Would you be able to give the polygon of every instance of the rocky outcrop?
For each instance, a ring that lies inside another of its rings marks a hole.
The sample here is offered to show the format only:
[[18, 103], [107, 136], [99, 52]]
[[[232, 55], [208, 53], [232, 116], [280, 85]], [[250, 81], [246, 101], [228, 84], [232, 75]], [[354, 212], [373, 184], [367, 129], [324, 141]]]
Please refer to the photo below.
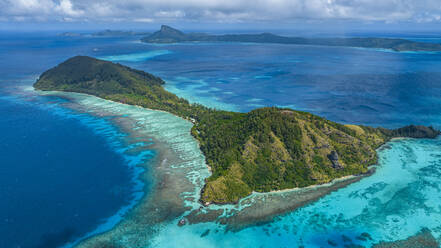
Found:
[[328, 155], [328, 159], [331, 161], [333, 168], [338, 169], [342, 169], [343, 167], [339, 162], [339, 157], [337, 152], [335, 151], [333, 151]]
[[152, 43], [172, 43], [179, 42], [188, 41], [188, 39], [187, 35], [180, 31], [171, 27], [166, 25], [162, 25], [160, 30], [154, 33], [149, 36], [143, 38], [142, 40], [143, 42]]

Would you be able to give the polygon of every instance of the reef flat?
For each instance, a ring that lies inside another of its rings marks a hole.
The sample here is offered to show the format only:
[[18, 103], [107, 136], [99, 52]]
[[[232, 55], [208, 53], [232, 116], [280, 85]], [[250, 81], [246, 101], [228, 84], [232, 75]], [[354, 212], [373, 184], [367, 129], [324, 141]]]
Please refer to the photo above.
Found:
[[186, 220], [191, 224], [195, 224], [203, 222], [215, 222], [226, 226], [226, 229], [230, 231], [238, 231], [257, 224], [269, 223], [279, 216], [297, 209], [314, 202], [323, 197], [337, 190], [359, 181], [365, 177], [372, 175], [375, 171], [375, 168], [371, 168], [367, 173], [355, 176], [350, 176], [340, 179], [336, 179], [329, 183], [302, 188], [263, 193], [254, 193], [238, 202], [237, 204], [223, 207], [215, 206], [211, 206], [201, 209], [201, 208], [194, 210], [187, 215], [182, 218]]
[[429, 229], [423, 229], [422, 231], [417, 234], [404, 240], [395, 241], [391, 242], [382, 242], [373, 246], [373, 248], [439, 248], [440, 244], [431, 233]]

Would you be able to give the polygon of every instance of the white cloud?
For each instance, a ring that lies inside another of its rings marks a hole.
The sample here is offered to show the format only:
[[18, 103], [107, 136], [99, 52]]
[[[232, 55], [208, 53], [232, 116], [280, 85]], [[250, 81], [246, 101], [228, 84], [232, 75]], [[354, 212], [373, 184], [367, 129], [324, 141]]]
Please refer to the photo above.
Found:
[[135, 22], [139, 22], [150, 23], [154, 22], [154, 19], [148, 18], [136, 18], [132, 20]]
[[84, 21], [86, 18], [91, 21], [107, 21], [112, 20], [154, 22], [168, 21], [195, 20], [224, 22], [261, 21], [291, 21], [300, 19], [304, 20], [343, 19], [369, 21], [395, 22], [402, 21], [429, 22], [441, 22], [441, 0], [435, 0], [94, 0], [0, 0], [0, 20], [8, 19], [31, 20], [55, 20]]
[[97, 15], [95, 16], [103, 17], [110, 16], [114, 15], [114, 11], [115, 12], [112, 5], [107, 4], [103, 2], [97, 2], [90, 5], [90, 12], [94, 13]]
[[2, 15], [18, 15], [16, 16], [23, 15], [34, 15], [40, 13], [43, 15], [48, 14], [53, 6], [54, 8], [54, 3], [50, 0], [5, 0], [4, 4], [0, 4], [3, 8], [2, 9]]
[[50, 0], [0, 0], [0, 16], [5, 17], [10, 16], [16, 21], [29, 21], [33, 20], [40, 21], [50, 20], [54, 18], [69, 21], [76, 21], [71, 17], [80, 17], [86, 12], [75, 8], [73, 4], [70, 0], [62, 0], [58, 1]]
[[[55, 9], [61, 12], [61, 14], [64, 14], [68, 16], [74, 16], [72, 17], [79, 16], [80, 16], [85, 13], [84, 12], [83, 10], [75, 10], [71, 1], [69, 0], [61, 0]], [[34, 1], [36, 0], [32, 0]]]
[[181, 11], [183, 10], [179, 10], [167, 11], [162, 10], [157, 12], [153, 15], [156, 17], [163, 18], [181, 18], [185, 17], [185, 12]]

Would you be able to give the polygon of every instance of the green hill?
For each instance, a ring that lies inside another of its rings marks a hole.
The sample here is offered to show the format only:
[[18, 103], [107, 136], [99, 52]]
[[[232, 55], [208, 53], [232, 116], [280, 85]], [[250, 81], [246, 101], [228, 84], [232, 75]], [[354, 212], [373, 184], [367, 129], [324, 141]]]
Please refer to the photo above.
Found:
[[195, 107], [190, 109], [190, 104], [186, 100], [166, 91], [162, 86], [165, 82], [161, 79], [148, 73], [121, 65], [85, 56], [76, 56], [43, 73], [34, 85], [35, 88], [41, 90], [53, 90], [91, 94], [106, 99], [129, 104], [164, 110], [180, 116], [184, 115], [189, 116], [193, 113]]
[[162, 87], [164, 81], [148, 73], [117, 64], [83, 56], [76, 56], [43, 73], [34, 85], [37, 90], [53, 90], [86, 93], [114, 101], [141, 106], [148, 108], [167, 111], [193, 122], [192, 135], [199, 141], [201, 149], [212, 172], [206, 183], [201, 196], [202, 202], [226, 203], [235, 202], [254, 191], [265, 192], [324, 183], [343, 176], [365, 173], [370, 165], [375, 164], [377, 157], [375, 149], [392, 137], [405, 137], [434, 138], [440, 133], [431, 127], [411, 126], [393, 130], [352, 125], [344, 125], [333, 122], [309, 113], [272, 107], [256, 109], [248, 113], [229, 112], [211, 109], [198, 104], [193, 104], [167, 91]]

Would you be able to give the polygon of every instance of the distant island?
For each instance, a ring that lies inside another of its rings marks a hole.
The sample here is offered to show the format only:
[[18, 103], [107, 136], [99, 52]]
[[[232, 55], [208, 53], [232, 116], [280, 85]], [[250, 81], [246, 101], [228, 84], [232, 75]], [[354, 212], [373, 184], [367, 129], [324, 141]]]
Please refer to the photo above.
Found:
[[140, 32], [120, 30], [114, 30], [106, 29], [106, 30], [90, 33], [83, 33], [69, 32], [65, 32], [58, 34], [58, 36], [69, 37], [117, 37], [136, 36], [142, 36], [151, 35], [151, 33], [147, 32]]
[[86, 35], [82, 33], [70, 32], [65, 32], [57, 34], [57, 36], [64, 37], [80, 37]]
[[256, 109], [247, 113], [232, 112], [212, 109], [196, 103], [191, 104], [186, 100], [166, 91], [162, 86], [166, 83], [160, 78], [148, 73], [110, 62], [84, 56], [76, 56], [43, 73], [34, 85], [35, 89], [47, 91], [60, 91], [84, 93], [114, 101], [168, 112], [188, 120], [194, 124], [191, 133], [200, 142], [200, 147], [212, 172], [201, 193], [201, 200], [204, 204], [215, 203], [233, 203], [253, 192], [266, 192], [327, 183], [335, 179], [350, 175], [357, 175], [369, 172], [369, 166], [376, 163], [377, 159], [376, 149], [394, 137], [434, 138], [441, 133], [431, 127], [413, 125], [393, 130], [355, 125], [343, 125], [309, 113], [285, 108], [268, 107]]
[[97, 32], [90, 34], [93, 36], [120, 36], [118, 37], [127, 36], [142, 36], [149, 35], [152, 33], [146, 32], [138, 32], [132, 31], [116, 30], [112, 30], [106, 29], [108, 30], [105, 30]]
[[313, 38], [291, 37], [281, 36], [270, 33], [250, 34], [235, 34], [213, 35], [201, 33], [185, 33], [181, 31], [165, 25], [162, 25], [160, 30], [141, 39], [141, 41], [148, 43], [168, 43], [191, 42], [240, 42], [263, 43], [291, 44], [300, 45], [310, 45], [331, 46], [350, 47], [388, 49], [396, 51], [441, 51], [441, 44], [418, 42], [404, 39], [392, 38]]

